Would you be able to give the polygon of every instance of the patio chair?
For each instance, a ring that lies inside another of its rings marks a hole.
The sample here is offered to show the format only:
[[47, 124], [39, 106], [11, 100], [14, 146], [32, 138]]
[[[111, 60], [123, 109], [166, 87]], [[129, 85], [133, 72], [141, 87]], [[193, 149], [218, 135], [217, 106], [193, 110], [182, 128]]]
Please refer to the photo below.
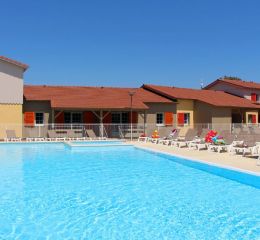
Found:
[[221, 132], [220, 136], [222, 136], [225, 142], [225, 144], [220, 144], [220, 145], [212, 143], [208, 145], [208, 151], [215, 151], [219, 153], [223, 151], [223, 152], [225, 151], [231, 153], [233, 152], [233, 147], [238, 146], [243, 144], [243, 141], [237, 141], [235, 136], [227, 130]]
[[138, 142], [147, 142], [149, 137], [143, 136], [139, 136], [138, 138]]
[[198, 138], [198, 133], [196, 129], [188, 129], [188, 130], [183, 138], [179, 137], [177, 140], [173, 140], [171, 143], [171, 145], [179, 148], [184, 147], [188, 147], [188, 144], [193, 141], [195, 141], [196, 138]]
[[61, 137], [61, 133], [62, 133], [63, 134], [68, 132], [66, 131], [62, 131], [62, 132], [60, 131], [62, 130], [55, 131], [57, 130], [48, 130], [48, 139], [46, 140], [51, 141], [57, 142], [61, 141], [65, 141], [66, 139], [65, 137]]
[[22, 140], [22, 138], [16, 136], [16, 134], [15, 130], [6, 130], [6, 138], [4, 140], [7, 142], [21, 142]]
[[85, 136], [84, 138], [82, 133], [81, 130], [79, 134], [77, 131], [77, 130], [70, 129], [68, 130], [67, 131], [67, 140], [74, 141], [72, 140], [77, 141], [82, 141], [86, 140]]
[[105, 137], [101, 138], [103, 137], [97, 137], [95, 133], [92, 129], [86, 129], [86, 134], [89, 138], [91, 140], [104, 140], [107, 138]]
[[170, 145], [173, 140], [177, 140], [179, 136], [180, 131], [179, 129], [175, 129], [175, 131], [173, 130], [167, 137], [160, 139], [159, 139], [157, 143], [165, 145]]
[[27, 143], [28, 142], [41, 142], [46, 141], [46, 138], [40, 137], [36, 137], [31, 133], [33, 132], [29, 131], [28, 134], [30, 136], [25, 139]]
[[159, 134], [158, 130], [155, 129], [150, 135], [147, 139], [146, 141], [149, 142], [158, 144], [156, 143], [160, 142], [158, 141], [164, 139], [160, 137]]
[[258, 135], [253, 135], [249, 136], [245, 139], [243, 148], [235, 148], [237, 154], [242, 154], [245, 158], [245, 156], [256, 157], [259, 155], [260, 149], [260, 136]]
[[205, 143], [205, 138], [208, 133], [211, 130], [204, 128], [199, 135], [199, 137], [194, 139], [193, 141], [189, 142], [188, 146], [190, 150], [191, 149], [195, 149], [194, 148], [198, 150], [199, 151], [203, 149], [207, 149], [207, 145], [208, 146], [206, 142]]
[[231, 152], [235, 154], [239, 154], [243, 155], [247, 153], [245, 152], [251, 152], [251, 151], [255, 145], [255, 139], [253, 135], [244, 135], [243, 138], [241, 134], [240, 139], [243, 139], [241, 143], [242, 143], [242, 144], [235, 146], [232, 147], [232, 151]]

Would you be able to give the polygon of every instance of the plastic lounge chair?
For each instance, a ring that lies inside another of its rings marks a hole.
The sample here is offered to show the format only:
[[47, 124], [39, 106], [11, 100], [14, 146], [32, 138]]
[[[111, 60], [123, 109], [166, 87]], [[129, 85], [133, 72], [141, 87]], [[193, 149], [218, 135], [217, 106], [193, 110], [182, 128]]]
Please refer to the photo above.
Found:
[[[48, 133], [48, 141], [55, 141], [53, 142], [61, 141], [65, 141], [66, 139], [65, 137], [61, 137], [60, 133], [60, 129], [59, 131], [53, 130], [49, 130]], [[64, 131], [61, 132], [64, 133]]]
[[233, 151], [233, 147], [243, 144], [243, 141], [237, 141], [235, 140], [235, 136], [228, 131], [224, 131], [219, 135], [222, 136], [225, 142], [225, 144], [219, 144], [221, 145], [215, 144], [213, 143], [208, 145], [208, 151], [215, 151], [219, 153], [222, 152], [227, 152], [232, 153]]
[[188, 147], [188, 144], [193, 141], [196, 141], [194, 140], [198, 137], [197, 134], [197, 130], [195, 129], [188, 129], [188, 131], [186, 133], [184, 138], [179, 138], [176, 140], [172, 141], [172, 144], [170, 145], [181, 148], [182, 147]]
[[138, 142], [147, 142], [148, 141], [148, 137], [139, 136], [141, 137], [138, 138]]
[[46, 138], [40, 137], [36, 137], [32, 136], [32, 132], [30, 131], [29, 130], [28, 135], [30, 136], [25, 139], [27, 143], [28, 142], [41, 142], [46, 141]]
[[166, 137], [162, 139], [159, 139], [158, 142], [160, 144], [166, 145], [170, 145], [172, 141], [177, 140], [179, 136], [180, 131], [181, 130], [177, 129], [176, 130], [174, 133], [172, 132]]
[[22, 140], [22, 138], [16, 136], [16, 134], [15, 130], [6, 130], [6, 136], [7, 136], [4, 140], [7, 142], [21, 142]]
[[260, 146], [258, 149], [257, 157], [257, 161], [256, 165], [259, 166], [260, 166]]
[[159, 138], [153, 137], [148, 137], [147, 140], [147, 142], [156, 143], [156, 145], [159, 141], [160, 140], [162, 139], [158, 137]]
[[205, 143], [205, 138], [207, 134], [210, 130], [208, 129], [202, 129], [201, 134], [200, 132], [200, 137], [196, 138], [188, 144], [189, 149], [194, 149], [194, 148], [198, 150], [199, 151], [203, 149], [207, 149], [207, 145], [208, 146], [206, 142]]
[[97, 137], [95, 133], [92, 129], [87, 129], [86, 132], [87, 137], [88, 136], [90, 140], [94, 140], [92, 139], [97, 140], [104, 140], [107, 138], [103, 137], [104, 138], [100, 137]]
[[40, 137], [30, 137], [26, 138], [26, 141], [29, 142], [41, 142], [48, 141], [44, 138]]
[[86, 138], [82, 136], [82, 133], [78, 133], [74, 132], [77, 130], [68, 129], [70, 130], [67, 130], [67, 140], [72, 141], [82, 141], [86, 140]]
[[150, 137], [147, 138], [147, 142], [156, 143], [156, 144], [163, 138], [160, 138], [157, 130], [155, 130]]
[[243, 156], [257, 157], [260, 149], [260, 144], [259, 137], [253, 135], [245, 139], [245, 143], [243, 148], [241, 149], [237, 148], [235, 149], [239, 155], [240, 152]]
[[[245, 153], [247, 149], [251, 149], [254, 145], [255, 147], [255, 139], [253, 135], [246, 135], [242, 136], [244, 137], [240, 136], [240, 141], [237, 141], [241, 143], [239, 144], [235, 144], [237, 145], [232, 146], [232, 150], [230, 152], [234, 154], [239, 154], [244, 155], [244, 151]], [[242, 139], [244, 140], [241, 140]]]

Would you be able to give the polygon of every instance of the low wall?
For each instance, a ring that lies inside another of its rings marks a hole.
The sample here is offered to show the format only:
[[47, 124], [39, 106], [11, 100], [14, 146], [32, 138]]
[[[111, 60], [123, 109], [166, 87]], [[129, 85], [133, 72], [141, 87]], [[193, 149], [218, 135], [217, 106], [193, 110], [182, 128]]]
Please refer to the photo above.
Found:
[[18, 104], [0, 104], [0, 137], [1, 139], [6, 137], [6, 130], [15, 130], [17, 138], [18, 137], [22, 137], [22, 125], [23, 121], [22, 116], [22, 105]]

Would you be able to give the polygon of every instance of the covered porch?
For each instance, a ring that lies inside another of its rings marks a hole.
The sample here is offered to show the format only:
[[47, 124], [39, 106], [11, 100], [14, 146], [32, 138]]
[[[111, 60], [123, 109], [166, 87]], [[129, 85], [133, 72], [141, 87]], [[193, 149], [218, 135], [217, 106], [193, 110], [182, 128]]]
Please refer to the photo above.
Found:
[[74, 135], [78, 137], [88, 137], [87, 130], [92, 130], [97, 137], [104, 138], [123, 138], [125, 139], [138, 138], [141, 134], [145, 132], [146, 114], [145, 110], [125, 109], [122, 110], [106, 109], [52, 109], [47, 123], [45, 120], [45, 114], [34, 113], [36, 121], [32, 122], [25, 122], [24, 126], [23, 137], [47, 137], [51, 131], [62, 137], [67, 135], [68, 130], [73, 131]]
[[[55, 128], [81, 128], [83, 131], [87, 129], [92, 129], [96, 135], [101, 137], [118, 138], [131, 138], [131, 126], [132, 128], [132, 134], [135, 139], [137, 137], [141, 134], [139, 133], [144, 131], [145, 125], [145, 111], [127, 110], [119, 110], [103, 109], [105, 110], [87, 109], [82, 111], [74, 110], [59, 110], [57, 109], [52, 111]], [[143, 119], [143, 121], [140, 120]]]

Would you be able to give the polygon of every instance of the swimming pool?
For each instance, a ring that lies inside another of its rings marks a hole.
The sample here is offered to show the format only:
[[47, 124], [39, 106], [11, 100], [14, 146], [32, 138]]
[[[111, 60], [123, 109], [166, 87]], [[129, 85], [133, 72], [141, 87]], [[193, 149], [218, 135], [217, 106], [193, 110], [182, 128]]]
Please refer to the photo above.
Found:
[[179, 163], [162, 155], [148, 152], [131, 147], [68, 148], [62, 143], [52, 144], [8, 144], [0, 145], [0, 239], [127, 239], [256, 239], [260, 238], [260, 189], [205, 172]]
[[68, 146], [71, 147], [105, 147], [103, 146], [110, 147], [118, 147], [128, 145], [132, 145], [130, 144], [126, 144], [126, 142], [122, 140], [89, 140], [85, 141], [74, 141], [70, 142], [70, 141], [64, 143]]

